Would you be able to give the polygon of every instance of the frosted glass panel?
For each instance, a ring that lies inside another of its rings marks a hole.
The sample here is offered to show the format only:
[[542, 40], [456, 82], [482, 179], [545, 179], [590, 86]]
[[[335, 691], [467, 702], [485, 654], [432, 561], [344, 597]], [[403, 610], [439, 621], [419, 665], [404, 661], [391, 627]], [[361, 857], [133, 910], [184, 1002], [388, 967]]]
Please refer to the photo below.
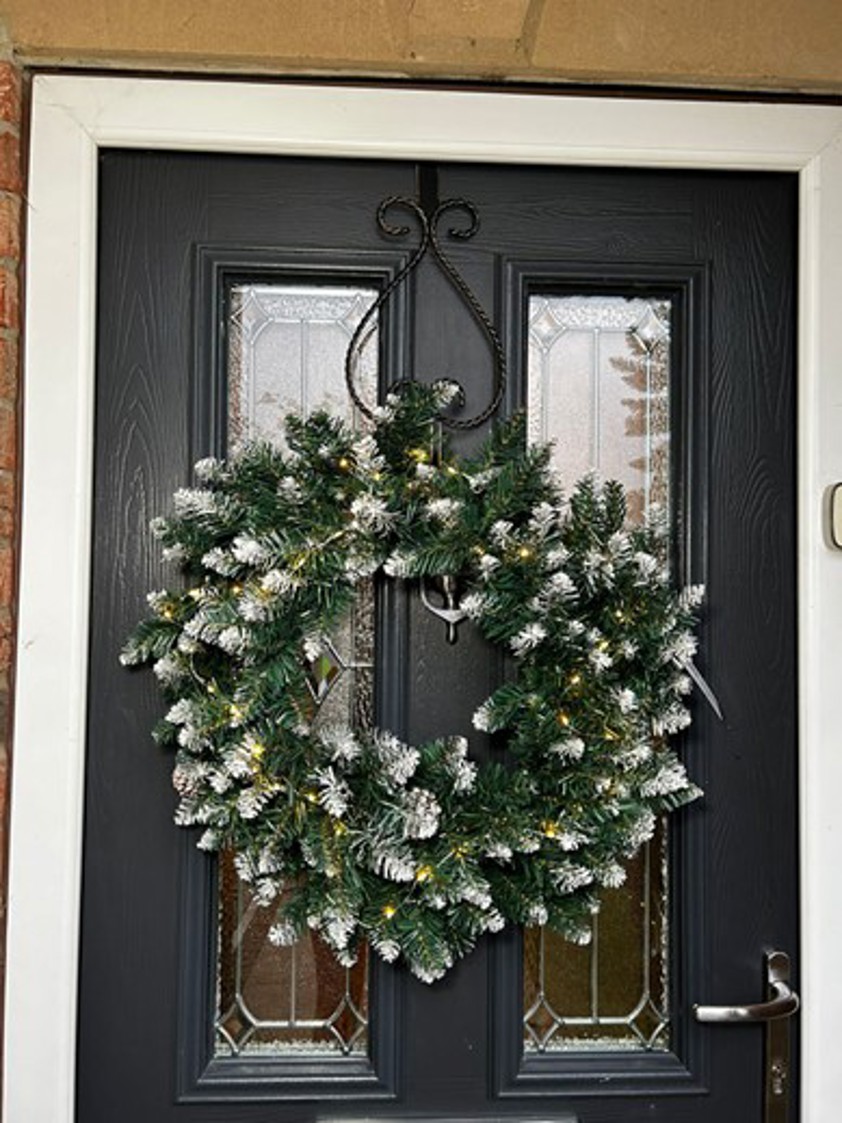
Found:
[[[233, 451], [247, 440], [262, 439], [280, 443], [283, 418], [290, 413], [308, 414], [320, 408], [350, 420], [352, 415], [344, 378], [344, 360], [350, 337], [378, 293], [373, 289], [334, 286], [245, 284], [234, 286], [230, 293], [228, 382], [228, 421], [229, 451]], [[357, 369], [357, 384], [364, 402], [377, 402], [377, 343], [374, 331], [363, 350]]]
[[[653, 503], [669, 509], [669, 465], [670, 306], [669, 301], [616, 295], [578, 296], [532, 295], [528, 307], [527, 416], [530, 440], [554, 442], [553, 462], [567, 491], [589, 470], [624, 483], [629, 501], [629, 522], [639, 522]], [[593, 919], [591, 944], [575, 947], [548, 930], [527, 930], [524, 941], [524, 1046], [527, 1051], [602, 1049], [655, 1050], [669, 1048], [668, 885], [665, 829], [662, 824], [657, 837], [628, 867], [625, 885], [605, 893], [600, 911]]]
[[554, 441], [554, 461], [567, 487], [591, 469], [623, 483], [629, 494], [631, 519], [638, 520], [650, 503], [669, 504], [669, 301], [613, 296], [532, 296], [528, 302], [528, 428], [531, 441]]
[[353, 1053], [364, 1052], [367, 1044], [368, 984], [368, 955], [365, 946], [353, 969], [338, 966], [333, 951], [311, 934], [292, 947], [277, 948], [268, 941], [267, 932], [273, 921], [274, 909], [260, 907], [235, 872], [229, 853], [220, 859], [218, 997], [216, 1055], [223, 1056], [296, 1051]]
[[548, 929], [528, 929], [524, 939], [524, 1044], [528, 1051], [603, 1049], [663, 1050], [669, 1047], [668, 976], [667, 869], [664, 826], [636, 860], [627, 863], [628, 879], [622, 887], [605, 892], [601, 911], [593, 918], [591, 943], [585, 946], [572, 945]]
[[[216, 1052], [219, 1056], [295, 1052], [365, 1053], [368, 1043], [368, 953], [364, 948], [354, 968], [339, 967], [332, 952], [318, 938], [306, 937], [293, 947], [274, 947], [266, 938], [276, 910], [260, 907], [237, 876], [229, 854], [220, 860], [216, 1035]], [[375, 289], [342, 286], [244, 284], [233, 287], [229, 295], [228, 412], [229, 452], [234, 453], [247, 441], [264, 440], [283, 445], [282, 421], [289, 412], [305, 415], [323, 407], [334, 415], [355, 421], [344, 381], [344, 358], [352, 333], [377, 296]], [[321, 648], [307, 668], [317, 723], [349, 723], [364, 731], [374, 724], [374, 595], [371, 583], [362, 582], [353, 609], [333, 635], [322, 637]], [[358, 366], [357, 383], [365, 400], [377, 402], [377, 336], [374, 328]]]

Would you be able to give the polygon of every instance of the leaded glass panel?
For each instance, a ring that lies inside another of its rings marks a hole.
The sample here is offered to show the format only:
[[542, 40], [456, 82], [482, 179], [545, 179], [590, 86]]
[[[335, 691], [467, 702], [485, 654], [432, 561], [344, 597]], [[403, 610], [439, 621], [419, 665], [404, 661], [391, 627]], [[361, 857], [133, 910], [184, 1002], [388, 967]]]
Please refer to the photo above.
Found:
[[[333, 285], [297, 284], [239, 284], [231, 287], [229, 298], [228, 411], [229, 452], [254, 438], [282, 443], [282, 421], [288, 413], [306, 416], [319, 408], [349, 420], [353, 416], [343, 375], [345, 355], [351, 335], [378, 294], [375, 289]], [[362, 399], [373, 403], [377, 397], [377, 349], [375, 333], [367, 337], [358, 362], [356, 379]]]
[[567, 487], [591, 470], [623, 483], [630, 498], [630, 519], [638, 521], [651, 503], [669, 505], [669, 376], [670, 306], [668, 300], [598, 295], [585, 297], [533, 295], [529, 301], [527, 388], [529, 438], [534, 441], [554, 441], [554, 463]]
[[[219, 874], [216, 1051], [219, 1056], [292, 1051], [364, 1053], [368, 1045], [368, 954], [365, 948], [353, 968], [339, 967], [332, 952], [316, 937], [304, 938], [292, 947], [276, 947], [266, 938], [276, 910], [261, 907], [237, 876], [230, 855], [222, 855]], [[378, 294], [373, 288], [292, 284], [237, 284], [229, 292], [228, 413], [229, 454], [253, 439], [283, 444], [282, 421], [289, 412], [305, 415], [319, 408], [354, 421], [343, 377], [345, 353], [352, 333]], [[374, 724], [374, 596], [371, 584], [363, 582], [352, 611], [333, 635], [321, 637], [320, 651], [309, 654], [308, 679], [318, 722], [350, 724], [364, 731]], [[362, 353], [357, 379], [367, 400], [376, 401], [376, 331]]]
[[[639, 522], [656, 503], [669, 510], [669, 463], [670, 303], [665, 299], [601, 294], [584, 296], [531, 295], [528, 307], [527, 425], [531, 441], [553, 441], [553, 462], [567, 491], [590, 470], [622, 482], [629, 498], [629, 522]], [[610, 1049], [665, 1049], [669, 1047], [668, 882], [665, 829], [662, 825], [658, 835], [628, 867], [625, 885], [605, 893], [600, 911], [593, 918], [590, 944], [582, 947], [572, 945], [546, 929], [526, 931], [524, 943], [524, 1046], [528, 1051]]]

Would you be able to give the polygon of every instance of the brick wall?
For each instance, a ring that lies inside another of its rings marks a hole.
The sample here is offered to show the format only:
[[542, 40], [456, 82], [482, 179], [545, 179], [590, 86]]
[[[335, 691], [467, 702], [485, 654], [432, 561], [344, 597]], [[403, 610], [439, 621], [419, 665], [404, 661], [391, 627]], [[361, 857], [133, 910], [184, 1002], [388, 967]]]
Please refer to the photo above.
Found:
[[17, 448], [20, 338], [21, 322], [19, 295], [21, 264], [23, 173], [21, 126], [22, 79], [21, 70], [10, 61], [0, 61], [0, 989], [5, 973], [5, 935], [9, 754], [9, 727], [14, 625], [17, 483]]

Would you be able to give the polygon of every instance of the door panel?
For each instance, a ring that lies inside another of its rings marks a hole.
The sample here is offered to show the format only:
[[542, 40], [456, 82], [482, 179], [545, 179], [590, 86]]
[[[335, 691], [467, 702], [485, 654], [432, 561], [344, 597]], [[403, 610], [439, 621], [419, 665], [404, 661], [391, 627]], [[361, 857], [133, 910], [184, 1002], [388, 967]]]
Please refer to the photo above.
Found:
[[[676, 574], [709, 585], [701, 661], [724, 707], [723, 724], [698, 700], [685, 751], [691, 772], [706, 790], [705, 800], [681, 813], [671, 830], [671, 1032], [669, 1051], [523, 1053], [522, 941], [516, 932], [483, 944], [441, 983], [429, 988], [393, 969], [374, 970], [371, 1056], [213, 1062], [210, 1027], [215, 1000], [215, 867], [171, 821], [170, 761], [147, 738], [161, 707], [149, 674], [128, 674], [116, 664], [121, 643], [142, 610], [145, 591], [163, 584], [161, 565], [146, 528], [201, 455], [224, 451], [227, 425], [223, 329], [227, 290], [238, 279], [306, 278], [323, 284], [345, 277], [382, 287], [404, 261], [408, 246], [377, 238], [373, 216], [380, 199], [432, 184], [431, 169], [396, 163], [281, 160], [114, 152], [102, 158], [94, 570], [80, 1009], [78, 1122], [303, 1120], [322, 1115], [537, 1115], [595, 1123], [663, 1119], [675, 1123], [761, 1123], [761, 1029], [718, 1029], [693, 1023], [692, 1002], [730, 1002], [759, 988], [762, 950], [779, 945], [797, 958], [794, 521], [794, 298], [796, 182], [789, 176], [447, 165], [434, 169], [440, 198], [466, 196], [481, 210], [482, 229], [473, 242], [447, 250], [504, 331], [511, 375], [507, 409], [526, 401], [524, 312], [531, 294], [638, 294], [669, 299], [673, 310], [671, 406], [672, 487]], [[414, 739], [462, 729], [503, 670], [466, 628], [454, 648], [414, 597], [385, 589], [378, 605], [377, 721]], [[427, 267], [387, 313], [381, 329], [381, 381], [452, 374], [466, 386], [470, 415], [489, 400], [488, 347], [439, 273]], [[584, 440], [574, 417], [559, 441]], [[479, 433], [456, 437], [459, 451], [475, 446]]]

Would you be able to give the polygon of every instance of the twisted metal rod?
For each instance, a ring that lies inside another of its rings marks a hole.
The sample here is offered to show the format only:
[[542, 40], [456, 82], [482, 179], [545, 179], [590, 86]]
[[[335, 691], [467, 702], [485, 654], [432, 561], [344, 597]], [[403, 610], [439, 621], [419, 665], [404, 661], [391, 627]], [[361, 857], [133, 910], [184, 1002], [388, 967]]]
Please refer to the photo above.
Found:
[[376, 218], [381, 232], [390, 237], [404, 237], [410, 233], [410, 226], [389, 221], [386, 214], [390, 208], [401, 207], [413, 215], [421, 231], [420, 242], [408, 260], [364, 315], [354, 332], [349, 343], [345, 363], [346, 386], [356, 408], [371, 421], [374, 417], [373, 410], [364, 403], [356, 387], [356, 373], [363, 346], [368, 338], [367, 327], [394, 292], [418, 266], [431, 247], [435, 258], [450, 283], [462, 297], [487, 339], [492, 351], [494, 366], [493, 394], [489, 405], [473, 418], [457, 419], [439, 415], [437, 421], [453, 429], [465, 430], [477, 427], [489, 419], [497, 410], [505, 392], [506, 376], [506, 359], [499, 336], [490, 318], [467, 283], [444, 251], [438, 231], [440, 220], [449, 212], [460, 211], [468, 215], [469, 223], [465, 228], [450, 226], [446, 235], [456, 240], [469, 240], [479, 229], [479, 214], [474, 204], [465, 198], [454, 198], [441, 202], [429, 217], [417, 201], [409, 197], [393, 195], [382, 200], [377, 209]]

